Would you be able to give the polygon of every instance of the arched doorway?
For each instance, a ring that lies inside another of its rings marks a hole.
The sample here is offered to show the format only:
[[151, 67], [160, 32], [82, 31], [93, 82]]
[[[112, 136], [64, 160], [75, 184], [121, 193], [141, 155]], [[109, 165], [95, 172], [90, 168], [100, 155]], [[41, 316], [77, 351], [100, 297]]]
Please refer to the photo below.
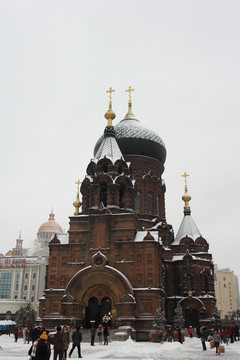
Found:
[[86, 327], [90, 327], [90, 322], [93, 321], [98, 322], [99, 320], [99, 303], [97, 298], [95, 297], [91, 297], [88, 301], [88, 306], [86, 307], [85, 314], [85, 325]]
[[191, 310], [187, 309], [185, 311], [185, 319], [186, 327], [192, 326], [193, 328], [197, 328], [199, 326], [198, 315], [198, 311], [195, 309]]
[[95, 321], [95, 327], [99, 325], [102, 321], [104, 315], [109, 313], [110, 312], [111, 313], [112, 306], [111, 299], [108, 297], [103, 297], [99, 303], [99, 300], [95, 297], [90, 297], [88, 301], [88, 306], [86, 306], [85, 311], [85, 327], [89, 328], [91, 324], [91, 321]]

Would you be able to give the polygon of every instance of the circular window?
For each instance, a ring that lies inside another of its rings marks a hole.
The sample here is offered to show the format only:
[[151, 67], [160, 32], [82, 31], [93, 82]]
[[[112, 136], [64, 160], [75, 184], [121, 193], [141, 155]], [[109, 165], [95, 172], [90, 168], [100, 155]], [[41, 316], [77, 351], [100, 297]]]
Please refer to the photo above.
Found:
[[98, 266], [102, 265], [103, 261], [104, 260], [100, 257], [96, 257], [94, 260], [95, 265]]

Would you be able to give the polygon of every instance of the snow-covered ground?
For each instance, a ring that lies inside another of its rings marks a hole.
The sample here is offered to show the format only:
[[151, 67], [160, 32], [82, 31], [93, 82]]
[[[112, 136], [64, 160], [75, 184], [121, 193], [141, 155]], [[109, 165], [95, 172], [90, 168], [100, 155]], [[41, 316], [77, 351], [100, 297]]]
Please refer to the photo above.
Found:
[[[120, 342], [114, 341], [110, 342], [108, 346], [99, 346], [97, 342], [95, 346], [92, 346], [88, 343], [82, 343], [82, 355], [84, 359], [98, 360], [99, 359], [114, 359], [118, 360], [122, 359], [133, 360], [139, 359], [146, 360], [154, 360], [159, 359], [168, 360], [172, 359], [183, 360], [205, 359], [207, 360], [216, 358], [215, 349], [210, 350], [208, 345], [207, 351], [202, 351], [201, 342], [198, 338], [187, 338], [183, 345], [177, 342], [160, 344], [159, 343], [141, 342], [135, 342], [130, 339], [125, 342]], [[0, 351], [0, 359], [9, 360], [24, 360], [29, 359], [28, 350], [31, 344], [23, 344], [23, 340], [20, 338], [16, 344], [12, 336], [3, 335], [0, 338], [0, 345], [2, 348]], [[239, 360], [240, 356], [240, 341], [227, 345], [225, 354], [221, 354], [220, 356], [225, 358], [225, 360]], [[77, 358], [77, 349], [75, 349], [72, 355], [72, 359]], [[52, 355], [50, 359], [54, 359]]]

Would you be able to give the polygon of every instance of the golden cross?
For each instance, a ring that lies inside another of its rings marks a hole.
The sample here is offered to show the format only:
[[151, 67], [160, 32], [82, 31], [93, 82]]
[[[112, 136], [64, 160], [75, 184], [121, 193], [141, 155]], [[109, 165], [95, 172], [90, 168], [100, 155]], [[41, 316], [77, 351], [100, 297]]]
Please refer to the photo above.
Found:
[[81, 182], [78, 178], [78, 181], [74, 183], [77, 184], [77, 191], [79, 194], [79, 186], [81, 183]]
[[110, 87], [109, 90], [105, 91], [108, 93], [109, 93], [109, 100], [111, 104], [112, 101], [112, 93], [116, 91], [111, 88], [113, 87]]
[[185, 178], [185, 188], [187, 185], [187, 178], [189, 175], [189, 173], [188, 175], [185, 171], [184, 174], [181, 176]]
[[125, 89], [125, 92], [129, 92], [129, 102], [131, 102], [131, 92], [135, 90], [136, 89], [132, 89], [130, 85], [129, 87], [126, 91]]

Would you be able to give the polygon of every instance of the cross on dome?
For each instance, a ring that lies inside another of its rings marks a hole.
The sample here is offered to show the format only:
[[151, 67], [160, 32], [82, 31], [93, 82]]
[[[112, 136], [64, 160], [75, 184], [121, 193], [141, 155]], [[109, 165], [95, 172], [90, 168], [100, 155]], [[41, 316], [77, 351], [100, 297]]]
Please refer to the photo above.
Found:
[[108, 93], [109, 93], [109, 102], [112, 103], [112, 93], [115, 92], [114, 88], [113, 90], [111, 86], [109, 89], [110, 90], [105, 91]]
[[130, 85], [129, 88], [126, 90], [124, 91], [129, 93], [129, 102], [131, 102], [131, 92], [136, 90], [134, 89], [132, 89]]
[[130, 93], [129, 94], [128, 111], [128, 114], [127, 112], [126, 116], [133, 115], [132, 110], [132, 105], [131, 92], [135, 90], [136, 89], [132, 89], [130, 85], [129, 88], [126, 90], [124, 91], [126, 92]]
[[182, 176], [182, 177], [186, 178], [184, 179], [185, 183], [185, 187], [187, 187], [187, 177], [190, 175], [185, 172], [184, 173]]
[[77, 185], [77, 192], [79, 192], [79, 187], [82, 182], [78, 179], [77, 182], [74, 183]]

